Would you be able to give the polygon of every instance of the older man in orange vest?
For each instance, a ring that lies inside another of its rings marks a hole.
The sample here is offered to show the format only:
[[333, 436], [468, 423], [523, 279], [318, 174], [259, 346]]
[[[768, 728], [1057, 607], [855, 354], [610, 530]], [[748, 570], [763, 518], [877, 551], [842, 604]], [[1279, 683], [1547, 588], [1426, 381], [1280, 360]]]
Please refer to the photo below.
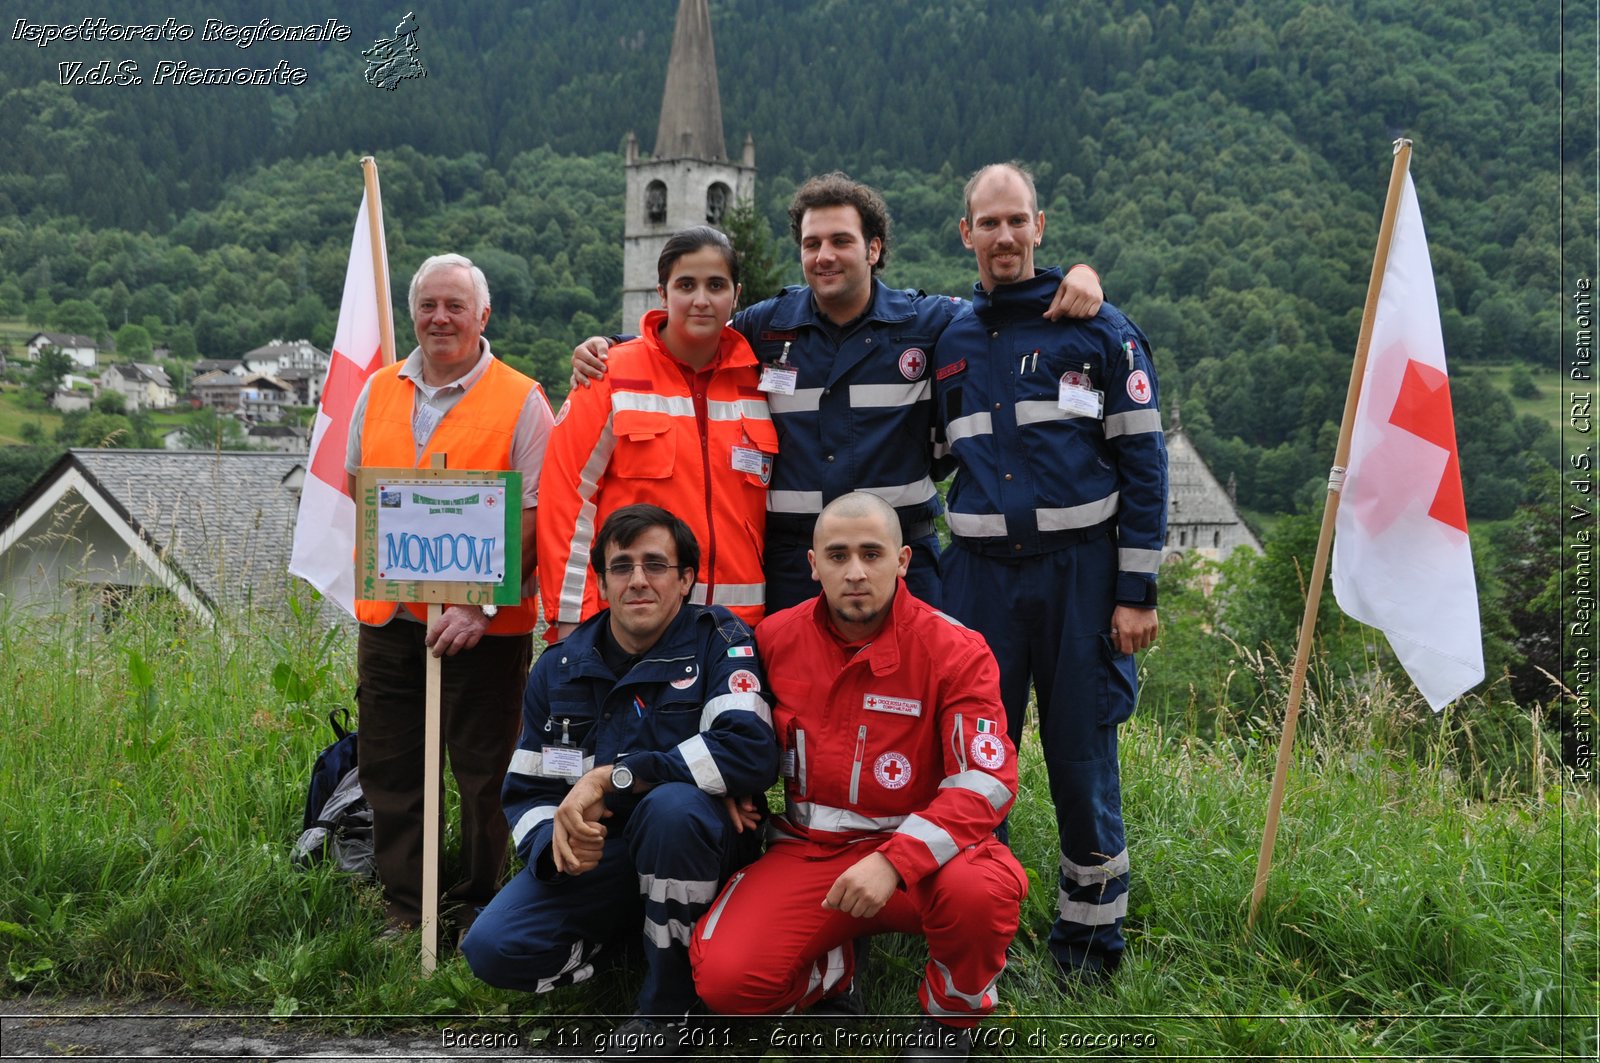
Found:
[[534, 533], [539, 473], [554, 417], [539, 384], [496, 359], [482, 334], [491, 310], [485, 274], [463, 256], [446, 254], [424, 260], [410, 283], [409, 303], [418, 344], [407, 358], [373, 375], [355, 406], [346, 461], [353, 496], [355, 471], [361, 467], [426, 467], [437, 452], [454, 468], [515, 470], [522, 472], [522, 601], [516, 606], [446, 605], [436, 623], [427, 626], [423, 607], [375, 601], [357, 601], [360, 782], [373, 810], [377, 870], [384, 891], [389, 928], [399, 931], [418, 925], [421, 917], [423, 822], [424, 701], [426, 654], [442, 658], [441, 735], [460, 793], [461, 880], [444, 892], [440, 910], [464, 927], [493, 896], [505, 866], [509, 830], [499, 805], [503, 778], [518, 736], [521, 697], [531, 658], [531, 634], [537, 622]]

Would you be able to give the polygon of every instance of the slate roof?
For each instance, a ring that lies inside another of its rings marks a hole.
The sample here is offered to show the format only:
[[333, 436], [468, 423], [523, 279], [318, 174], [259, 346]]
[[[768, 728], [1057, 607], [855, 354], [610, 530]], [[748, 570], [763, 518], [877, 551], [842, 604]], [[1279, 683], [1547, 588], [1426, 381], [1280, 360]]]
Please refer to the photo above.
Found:
[[27, 510], [33, 499], [73, 465], [103, 495], [141, 538], [164, 557], [180, 578], [212, 606], [239, 607], [252, 600], [269, 608], [283, 601], [305, 456], [270, 452], [220, 452], [100, 449], [72, 449], [38, 480], [7, 519]]

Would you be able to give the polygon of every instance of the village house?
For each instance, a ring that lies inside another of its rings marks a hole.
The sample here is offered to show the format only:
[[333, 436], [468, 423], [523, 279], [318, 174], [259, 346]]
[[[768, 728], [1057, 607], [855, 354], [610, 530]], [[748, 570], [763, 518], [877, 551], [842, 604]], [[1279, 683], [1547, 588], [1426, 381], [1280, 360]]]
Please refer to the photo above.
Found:
[[166, 409], [176, 405], [177, 399], [170, 380], [163, 368], [152, 364], [141, 363], [114, 364], [102, 372], [100, 382], [102, 388], [122, 395], [127, 410]]
[[73, 449], [42, 475], [0, 523], [0, 606], [48, 614], [71, 611], [102, 615], [127, 607], [144, 595], [169, 596], [208, 621], [249, 606], [280, 608], [286, 599], [288, 561], [305, 467], [303, 457], [269, 452], [233, 452]]
[[80, 367], [91, 370], [96, 368], [99, 349], [92, 337], [75, 334], [48, 332], [37, 332], [29, 340], [26, 348], [29, 361], [38, 361], [44, 348], [53, 347], [64, 354]]

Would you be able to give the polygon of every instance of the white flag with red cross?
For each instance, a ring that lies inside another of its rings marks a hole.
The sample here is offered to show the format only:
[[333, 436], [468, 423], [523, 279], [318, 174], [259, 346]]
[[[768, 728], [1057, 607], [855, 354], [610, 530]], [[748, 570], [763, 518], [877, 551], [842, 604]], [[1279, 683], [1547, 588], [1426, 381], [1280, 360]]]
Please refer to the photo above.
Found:
[[364, 193], [355, 226], [332, 355], [315, 422], [294, 537], [290, 569], [354, 616], [354, 552], [356, 529], [356, 506], [346, 489], [345, 457], [354, 406], [367, 379], [383, 364], [381, 314], [388, 306], [387, 279], [381, 284], [375, 273], [373, 240], [381, 263], [387, 261], [380, 214], [373, 237], [367, 213], [375, 207]]
[[1415, 188], [1408, 173], [1392, 233], [1353, 431], [1345, 484], [1339, 503], [1332, 560], [1334, 595], [1349, 616], [1383, 631], [1401, 664], [1435, 712], [1485, 677], [1478, 605], [1435, 284]]

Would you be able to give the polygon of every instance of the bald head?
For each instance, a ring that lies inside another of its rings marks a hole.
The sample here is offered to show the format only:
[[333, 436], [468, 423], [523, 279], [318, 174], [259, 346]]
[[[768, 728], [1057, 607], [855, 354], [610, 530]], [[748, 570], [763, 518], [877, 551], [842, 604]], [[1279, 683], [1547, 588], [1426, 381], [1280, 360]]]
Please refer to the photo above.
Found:
[[878, 496], [856, 491], [832, 501], [818, 516], [810, 556], [813, 577], [821, 584], [834, 628], [849, 640], [871, 638], [888, 619], [900, 577], [906, 573], [912, 550], [903, 544], [901, 526], [896, 511]]
[[879, 526], [884, 544], [893, 552], [899, 550], [903, 543], [899, 518], [892, 506], [875, 494], [863, 491], [855, 491], [839, 497], [825, 506], [818, 518], [813, 537], [813, 546], [820, 550], [823, 540], [825, 523], [832, 517], [844, 519], [866, 519], [875, 521]]

